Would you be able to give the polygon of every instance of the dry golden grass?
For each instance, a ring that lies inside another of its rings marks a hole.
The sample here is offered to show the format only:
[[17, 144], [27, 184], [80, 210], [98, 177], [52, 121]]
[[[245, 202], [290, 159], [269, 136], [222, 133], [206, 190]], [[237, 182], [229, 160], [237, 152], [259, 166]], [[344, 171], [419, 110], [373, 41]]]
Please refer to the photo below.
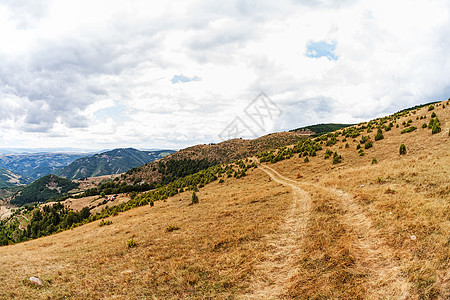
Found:
[[[147, 206], [134, 209], [110, 218], [112, 225], [98, 227], [98, 221], [62, 233], [20, 244], [0, 248], [0, 264], [7, 267], [0, 269], [0, 298], [19, 298], [38, 299], [70, 297], [79, 299], [98, 298], [182, 298], [225, 297], [246, 291], [256, 262], [264, 257], [260, 250], [264, 247], [262, 237], [266, 234], [275, 232], [289, 208], [292, 199], [288, 189], [274, 181], [268, 182], [268, 176], [257, 169], [249, 172], [249, 176], [239, 179], [226, 179], [224, 184], [213, 183], [198, 193], [200, 204], [189, 206], [191, 193], [185, 193], [171, 198], [166, 202], [157, 202], [154, 207]], [[37, 276], [45, 282], [43, 288], [35, 288], [25, 283], [30, 276]], [[138, 245], [134, 248], [126, 248], [126, 241], [133, 237]], [[179, 230], [168, 232], [167, 226], [179, 226]]]
[[[418, 129], [412, 133], [400, 134], [403, 126], [384, 133], [385, 139], [374, 142], [373, 148], [365, 150], [365, 156], [359, 156], [356, 149], [359, 140], [348, 139], [349, 149], [342, 140], [330, 148], [343, 156], [342, 163], [335, 165], [323, 158], [324, 150], [307, 163], [298, 157], [248, 171], [246, 177], [239, 179], [227, 178], [223, 184], [213, 183], [199, 190], [199, 204], [189, 206], [191, 194], [187, 192], [151, 206], [140, 207], [110, 218], [113, 224], [100, 227], [98, 221], [61, 233], [20, 244], [0, 248], [0, 298], [45, 299], [73, 298], [78, 299], [105, 298], [131, 299], [148, 298], [153, 299], [206, 298], [271, 299], [286, 298], [309, 299], [446, 299], [450, 297], [450, 259], [449, 255], [450, 217], [450, 136], [450, 104], [444, 109], [440, 104], [434, 110], [441, 122], [442, 132], [433, 136], [430, 129], [421, 129], [421, 123], [429, 121], [431, 113], [425, 108], [396, 122], [400, 124], [410, 118]], [[44, 281], [44, 286], [39, 288], [28, 285], [29, 276], [37, 276]], [[407, 154], [401, 157], [397, 151], [402, 142], [407, 146]], [[136, 247], [128, 248], [125, 243], [132, 238], [138, 243]], [[415, 119], [426, 114], [427, 120]], [[370, 164], [374, 156], [378, 164]]]

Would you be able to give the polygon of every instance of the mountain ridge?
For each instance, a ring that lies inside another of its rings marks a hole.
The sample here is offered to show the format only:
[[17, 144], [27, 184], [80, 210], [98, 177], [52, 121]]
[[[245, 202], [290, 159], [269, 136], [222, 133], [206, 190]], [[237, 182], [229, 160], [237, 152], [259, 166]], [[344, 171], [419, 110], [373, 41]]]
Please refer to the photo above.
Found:
[[105, 175], [113, 175], [123, 173], [133, 168], [138, 167], [174, 152], [173, 150], [142, 151], [132, 148], [119, 148], [85, 157], [79, 158], [68, 165], [58, 170], [55, 175], [74, 180], [89, 177], [95, 177]]

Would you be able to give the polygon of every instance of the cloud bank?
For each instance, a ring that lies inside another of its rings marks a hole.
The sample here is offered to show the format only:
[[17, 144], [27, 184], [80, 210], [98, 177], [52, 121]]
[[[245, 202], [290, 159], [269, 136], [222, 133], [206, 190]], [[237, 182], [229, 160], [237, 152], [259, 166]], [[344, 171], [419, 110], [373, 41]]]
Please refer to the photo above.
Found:
[[198, 143], [218, 142], [220, 134], [261, 91], [265, 92], [283, 112], [270, 129], [274, 131], [287, 130], [310, 124], [324, 122], [357, 122], [393, 112], [408, 106], [450, 97], [450, 38], [449, 3], [445, 1], [338, 1], [256, 1], [168, 1], [159, 3], [144, 1], [37, 1], [32, 4], [25, 1], [1, 1], [0, 10], [0, 147], [68, 147], [107, 148], [131, 146], [141, 148], [180, 148]]

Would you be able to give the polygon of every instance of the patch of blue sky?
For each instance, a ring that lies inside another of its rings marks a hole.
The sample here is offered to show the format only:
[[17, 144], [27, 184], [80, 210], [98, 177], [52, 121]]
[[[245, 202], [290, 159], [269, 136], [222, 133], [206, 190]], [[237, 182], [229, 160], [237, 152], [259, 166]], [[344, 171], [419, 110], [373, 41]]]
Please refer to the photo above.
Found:
[[314, 58], [326, 57], [327, 59], [337, 61], [338, 57], [334, 52], [336, 48], [336, 42], [334, 41], [330, 42], [322, 41], [315, 42], [310, 40], [307, 44], [306, 55], [307, 57]]
[[108, 118], [111, 118], [116, 121], [124, 121], [129, 120], [129, 117], [124, 114], [124, 113], [128, 111], [128, 108], [124, 105], [117, 101], [114, 101], [115, 105], [110, 107], [104, 108], [97, 110], [94, 114], [97, 120], [104, 120]]
[[192, 77], [188, 77], [181, 74], [179, 75], [174, 75], [171, 81], [173, 84], [181, 82], [181, 83], [185, 83], [193, 81], [199, 81], [200, 79], [200, 78], [196, 76]]

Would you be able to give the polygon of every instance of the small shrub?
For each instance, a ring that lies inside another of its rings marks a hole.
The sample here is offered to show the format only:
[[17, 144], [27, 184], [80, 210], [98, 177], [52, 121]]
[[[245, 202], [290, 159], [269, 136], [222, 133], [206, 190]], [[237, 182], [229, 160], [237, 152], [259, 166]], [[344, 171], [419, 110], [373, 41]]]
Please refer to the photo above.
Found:
[[385, 192], [385, 194], [396, 194], [396, 191], [392, 189], [391, 190], [388, 186], [388, 188]]
[[198, 197], [194, 191], [191, 198], [191, 204], [197, 204], [199, 201]]
[[441, 128], [439, 123], [435, 123], [432, 128], [432, 134], [435, 134], [441, 132]]
[[381, 128], [378, 128], [377, 133], [375, 136], [375, 141], [376, 141], [380, 140], [384, 138]]
[[101, 220], [99, 224], [98, 225], [99, 227], [108, 226], [106, 225], [111, 225], [112, 223], [112, 221], [108, 220]]
[[408, 133], [416, 130], [417, 128], [415, 126], [411, 126], [411, 127], [406, 128], [401, 131], [401, 134]]
[[361, 141], [360, 139], [360, 144], [364, 144], [371, 138], [368, 136], [362, 136]]
[[359, 150], [361, 147], [359, 143], [356, 148], [356, 150]]
[[436, 113], [434, 111], [431, 115], [431, 118], [435, 118], [436, 117]]
[[379, 175], [377, 178], [377, 183], [381, 184], [383, 181], [381, 177]]
[[427, 128], [429, 126], [425, 123], [423, 123], [422, 128]]
[[342, 162], [342, 156], [340, 155], [335, 155], [333, 158], [333, 164], [337, 164]]
[[308, 157], [305, 157], [304, 161], [305, 163], [309, 162], [309, 161]]
[[364, 146], [365, 149], [369, 149], [369, 148], [373, 147], [373, 145], [371, 141], [368, 141]]
[[399, 154], [401, 155], [405, 155], [407, 151], [406, 148], [407, 147], [403, 144], [401, 144], [399, 148]]
[[428, 108], [428, 111], [430, 111], [434, 110], [435, 106], [434, 108], [434, 105], [430, 105]]
[[399, 128], [399, 124], [396, 124], [396, 128]]
[[371, 165], [377, 164], [377, 159], [374, 157], [372, 160], [371, 164], [373, 164]]
[[350, 144], [346, 143], [345, 148], [349, 148], [349, 145]]
[[137, 246], [135, 245], [137, 245], [135, 240], [133, 239], [135, 238], [132, 238], [128, 240], [126, 244], [127, 246], [127, 248], [133, 248]]
[[219, 183], [224, 183], [224, 179], [222, 177], [219, 181]]
[[166, 231], [168, 232], [172, 232], [180, 229], [178, 226], [174, 225], [170, 225], [166, 227]]

